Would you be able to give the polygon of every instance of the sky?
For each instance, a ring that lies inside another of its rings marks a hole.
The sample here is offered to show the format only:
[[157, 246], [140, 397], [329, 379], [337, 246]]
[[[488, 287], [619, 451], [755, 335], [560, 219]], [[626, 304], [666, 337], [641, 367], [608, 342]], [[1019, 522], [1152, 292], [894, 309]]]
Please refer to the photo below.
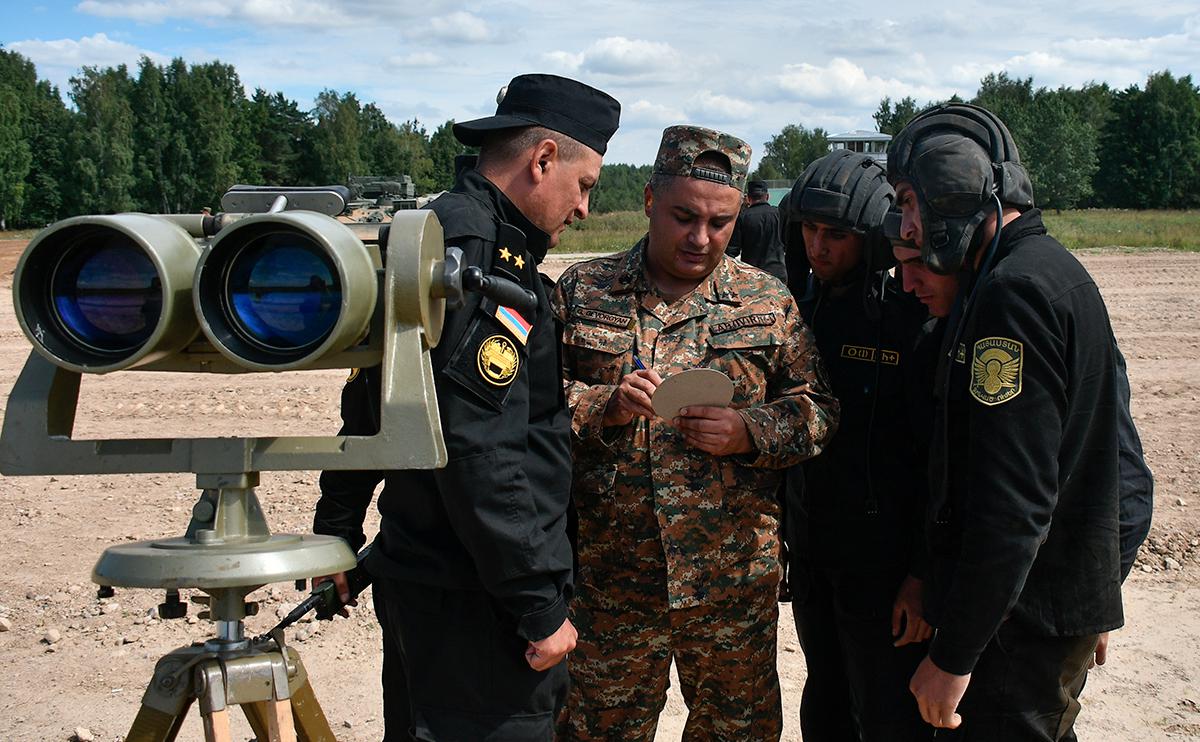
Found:
[[39, 75], [68, 92], [70, 78], [83, 66], [129, 65], [133, 71], [142, 55], [164, 64], [179, 56], [191, 64], [215, 60], [234, 65], [249, 95], [257, 88], [281, 92], [308, 109], [321, 89], [355, 93], [362, 102], [374, 102], [396, 124], [416, 117], [430, 132], [448, 119], [465, 120], [493, 114], [497, 90], [517, 73], [546, 72], [580, 79], [613, 95], [622, 103], [621, 127], [610, 143], [606, 162], [652, 163], [663, 127], [680, 123], [700, 124], [735, 134], [752, 144], [756, 164], [766, 141], [790, 122], [832, 133], [875, 128], [872, 116], [883, 97], [913, 96], [919, 103], [974, 94], [983, 75], [1003, 71], [1049, 88], [1104, 82], [1118, 88], [1143, 84], [1150, 73], [1163, 70], [1200, 79], [1200, 4], [1196, 0], [1037, 2], [928, 1], [917, 4], [865, 0], [716, 3], [703, 0], [614, 0], [585, 3], [540, 0], [387, 2], [383, 0], [97, 0], [5, 2], [0, 10], [0, 45], [34, 61]]

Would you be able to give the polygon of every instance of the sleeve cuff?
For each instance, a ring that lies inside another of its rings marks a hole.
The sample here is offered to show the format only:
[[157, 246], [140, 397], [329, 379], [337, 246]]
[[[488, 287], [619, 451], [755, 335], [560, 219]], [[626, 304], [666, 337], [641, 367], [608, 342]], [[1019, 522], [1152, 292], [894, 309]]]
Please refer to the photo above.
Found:
[[945, 640], [940, 630], [932, 640], [929, 651], [929, 657], [938, 668], [955, 675], [966, 675], [972, 672], [984, 648], [970, 648], [962, 646], [956, 646]]
[[609, 400], [616, 388], [611, 385], [597, 385], [588, 388], [581, 393], [574, 407], [574, 412], [572, 416], [572, 430], [579, 439], [598, 438], [602, 436], [604, 413]]
[[567, 606], [564, 596], [558, 595], [555, 600], [545, 607], [527, 613], [521, 616], [518, 622], [517, 633], [523, 638], [529, 641], [538, 641], [551, 635], [561, 627], [568, 617]]
[[[779, 460], [782, 452], [778, 438], [767, 433], [767, 425], [770, 421], [770, 414], [760, 408], [748, 408], [736, 410], [746, 424], [748, 436], [755, 450], [738, 456], [739, 463], [754, 468], [774, 468]], [[774, 443], [776, 448], [771, 448]]]

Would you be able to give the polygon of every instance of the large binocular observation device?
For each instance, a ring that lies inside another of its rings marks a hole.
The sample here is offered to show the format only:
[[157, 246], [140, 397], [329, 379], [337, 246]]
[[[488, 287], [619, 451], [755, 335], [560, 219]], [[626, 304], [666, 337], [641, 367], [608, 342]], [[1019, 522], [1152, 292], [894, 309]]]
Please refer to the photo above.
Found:
[[[430, 352], [440, 339], [445, 309], [460, 304], [466, 291], [477, 291], [527, 314], [537, 302], [526, 288], [463, 264], [460, 250], [445, 247], [441, 227], [432, 211], [398, 211], [389, 225], [346, 224], [333, 218], [344, 210], [349, 193], [344, 187], [290, 188], [236, 186], [223, 196], [220, 213], [180, 215], [121, 214], [73, 217], [50, 225], [31, 241], [15, 269], [13, 289], [16, 318], [34, 348], [10, 395], [0, 442], [0, 471], [8, 475], [194, 472], [201, 492], [185, 537], [108, 548], [92, 575], [100, 585], [205, 589], [235, 601], [213, 615], [239, 621], [240, 595], [263, 584], [347, 570], [355, 564], [353, 555], [341, 539], [312, 535], [270, 535], [254, 492], [261, 471], [333, 469], [428, 469], [446, 465]], [[379, 430], [370, 435], [74, 439], [73, 430], [82, 374], [129, 370], [233, 373], [369, 367], [380, 366]]]

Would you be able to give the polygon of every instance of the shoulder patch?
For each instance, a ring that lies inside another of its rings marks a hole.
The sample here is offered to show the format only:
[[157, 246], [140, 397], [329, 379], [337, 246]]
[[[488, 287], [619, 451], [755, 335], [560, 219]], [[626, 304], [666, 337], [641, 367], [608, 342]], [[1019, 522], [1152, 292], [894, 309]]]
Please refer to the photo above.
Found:
[[504, 406], [521, 369], [523, 350], [510, 335], [505, 334], [496, 318], [489, 314], [480, 314], [475, 318], [444, 368], [443, 373], [482, 401], [498, 411]]
[[709, 328], [709, 332], [714, 335], [732, 331], [749, 327], [764, 326], [769, 326], [775, 324], [777, 317], [774, 313], [763, 313], [761, 314], [752, 314], [739, 317], [726, 321], [713, 324]]
[[520, 355], [512, 341], [506, 336], [497, 334], [487, 338], [481, 343], [477, 352], [477, 366], [480, 376], [487, 382], [496, 386], [506, 386], [512, 383], [520, 364]]
[[972, 370], [969, 389], [971, 396], [985, 405], [992, 406], [1003, 403], [1019, 395], [1022, 387], [1023, 343], [1002, 337], [986, 337], [975, 342], [973, 351]]
[[588, 320], [607, 325], [624, 329], [632, 326], [634, 322], [632, 318], [626, 316], [586, 307], [577, 307], [573, 309], [574, 316], [581, 319]]

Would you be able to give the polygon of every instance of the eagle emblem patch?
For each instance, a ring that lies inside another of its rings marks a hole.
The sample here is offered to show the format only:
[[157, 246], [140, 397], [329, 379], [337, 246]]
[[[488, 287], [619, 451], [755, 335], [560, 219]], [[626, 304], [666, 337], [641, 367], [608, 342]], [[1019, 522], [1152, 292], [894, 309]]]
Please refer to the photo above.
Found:
[[477, 366], [480, 374], [486, 382], [496, 386], [506, 386], [512, 382], [516, 375], [520, 361], [520, 357], [516, 347], [510, 339], [502, 335], [493, 335], [481, 342], [477, 355]]
[[985, 405], [992, 406], [1006, 402], [1020, 394], [1022, 385], [1023, 346], [1021, 342], [1001, 337], [989, 337], [978, 340], [974, 345], [971, 377], [969, 390], [972, 397]]

